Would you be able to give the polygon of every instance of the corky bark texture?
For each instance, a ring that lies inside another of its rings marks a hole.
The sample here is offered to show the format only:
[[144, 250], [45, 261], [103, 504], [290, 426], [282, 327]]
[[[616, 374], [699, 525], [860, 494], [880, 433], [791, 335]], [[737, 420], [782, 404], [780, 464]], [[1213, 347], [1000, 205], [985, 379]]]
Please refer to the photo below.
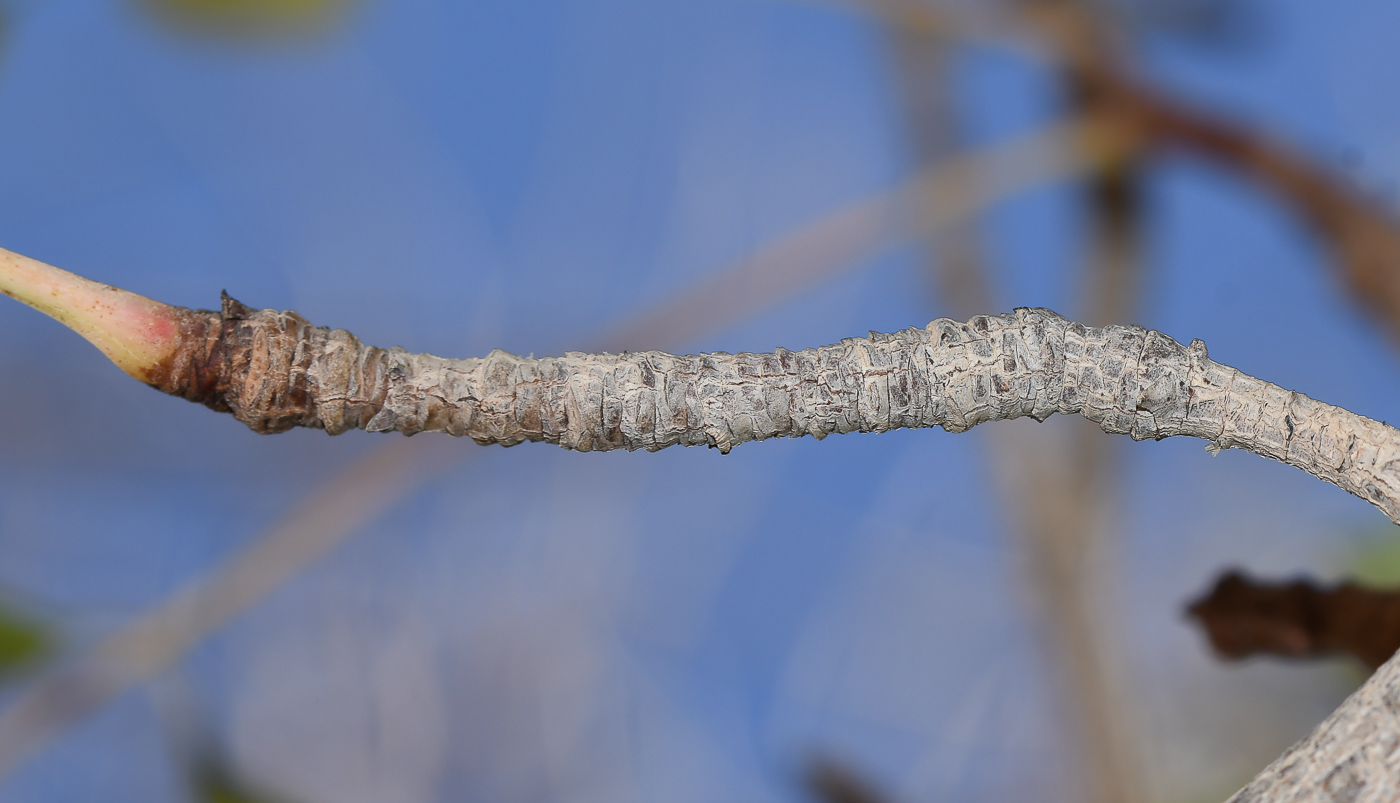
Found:
[[581, 451], [708, 445], [724, 451], [751, 440], [936, 426], [958, 433], [986, 421], [1077, 412], [1110, 432], [1141, 440], [1186, 435], [1207, 439], [1210, 449], [1241, 448], [1293, 465], [1367, 500], [1400, 522], [1400, 430], [1259, 380], [1210, 360], [1201, 340], [1186, 347], [1162, 333], [1133, 326], [1086, 327], [1044, 309], [1016, 309], [1012, 314], [974, 317], [966, 323], [940, 318], [923, 327], [847, 340], [827, 347], [770, 353], [677, 356], [651, 351], [618, 355], [570, 353], [562, 357], [523, 358], [497, 350], [484, 358], [453, 360], [364, 345], [348, 332], [313, 326], [293, 312], [255, 311], [225, 296], [222, 312], [182, 311], [183, 344], [149, 379], [158, 389], [232, 413], [256, 432], [272, 433], [298, 426], [322, 428], [333, 434], [353, 429], [402, 432], [443, 431], [485, 444], [542, 441]]
[[1400, 798], [1400, 661], [1393, 657], [1306, 738], [1282, 755], [1226, 803], [1271, 803], [1282, 800], [1291, 803], [1392, 803]]
[[1287, 582], [1259, 582], [1233, 570], [1221, 577], [1209, 593], [1191, 604], [1187, 611], [1205, 630], [1218, 656], [1235, 661], [1261, 654], [1293, 658], [1313, 658], [1337, 654], [1350, 654], [1374, 670], [1400, 650], [1400, 592], [1369, 589], [1349, 583], [1323, 587], [1303, 579]]

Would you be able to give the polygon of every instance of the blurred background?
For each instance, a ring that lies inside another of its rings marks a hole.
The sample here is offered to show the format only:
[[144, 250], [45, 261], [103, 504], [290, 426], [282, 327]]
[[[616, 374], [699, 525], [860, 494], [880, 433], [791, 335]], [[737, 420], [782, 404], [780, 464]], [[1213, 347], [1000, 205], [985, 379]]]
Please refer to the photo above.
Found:
[[[11, 801], [788, 801], [1221, 801], [1320, 720], [1366, 676], [1356, 659], [1221, 661], [1183, 610], [1231, 566], [1261, 577], [1400, 583], [1393, 525], [1363, 502], [1284, 465], [1186, 440], [1131, 444], [1074, 419], [992, 425], [961, 435], [925, 430], [637, 454], [575, 454], [539, 444], [503, 449], [440, 437], [251, 433], [232, 419], [139, 386], [56, 322], [7, 302], [0, 318], [0, 800]], [[949, 317], [1043, 305], [1088, 323], [1136, 323], [1209, 344], [1213, 359], [1379, 420], [1397, 414], [1400, 318], [1364, 257], [1390, 249], [1400, 147], [1395, 4], [1238, 0], [710, 0], [704, 3], [536, 0], [11, 0], [0, 4], [0, 246], [167, 302], [214, 308], [221, 288], [252, 306], [291, 309], [377, 344], [451, 356], [635, 348], [748, 351], [809, 347]]]

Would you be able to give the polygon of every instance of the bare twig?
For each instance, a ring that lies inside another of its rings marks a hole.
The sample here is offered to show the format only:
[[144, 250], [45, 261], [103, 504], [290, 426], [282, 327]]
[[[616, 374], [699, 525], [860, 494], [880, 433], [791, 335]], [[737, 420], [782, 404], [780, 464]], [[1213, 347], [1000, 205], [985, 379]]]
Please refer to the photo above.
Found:
[[1008, 315], [973, 317], [967, 324], [943, 318], [920, 327], [794, 352], [677, 356], [659, 352], [521, 357], [497, 350], [487, 357], [454, 360], [363, 345], [351, 333], [312, 326], [295, 313], [250, 309], [226, 297], [221, 313], [174, 308], [173, 317], [193, 320], [154, 375], [157, 388], [229, 412], [258, 432], [275, 432], [298, 426], [340, 431], [444, 432], [508, 446], [527, 441], [552, 443], [579, 451], [657, 449], [675, 445], [708, 445], [724, 452], [750, 440], [938, 426], [955, 433], [987, 421], [1079, 413], [1107, 432], [1143, 440], [1185, 435], [1207, 439], [1211, 450], [1237, 447], [1293, 465], [1370, 501], [1394, 520], [1400, 520], [1400, 430], [1243, 374], [1209, 359], [1201, 340], [1187, 347], [1158, 332], [1132, 326], [1085, 327], [1045, 310], [1020, 308]]
[[[378, 514], [397, 503], [447, 465], [473, 455], [440, 442], [414, 440], [387, 443], [332, 478], [212, 575], [108, 637], [96, 648], [30, 683], [0, 714], [0, 777], [64, 730], [182, 657], [190, 648], [340, 544]], [[920, 220], [910, 218], [903, 205], [928, 198], [933, 222], [950, 223], [1034, 184], [1076, 174], [1112, 157], [1127, 144], [1112, 124], [1090, 119], [1066, 123], [936, 165], [889, 193], [861, 201], [803, 228], [668, 299], [654, 311], [597, 340], [600, 348], [619, 350], [639, 344], [682, 344], [780, 300], [787, 294], [856, 266], [858, 256], [919, 231]], [[37, 293], [49, 296], [59, 286], [97, 295], [122, 292], [0, 249], [0, 290], [26, 301]], [[155, 353], [122, 366], [144, 382], [145, 370], [168, 356], [168, 328]], [[975, 180], [979, 193], [952, 194], [949, 184]], [[141, 346], [144, 329], [139, 325], [115, 327]], [[110, 356], [127, 348], [113, 344], [102, 350]], [[732, 288], [745, 290], [736, 301]]]

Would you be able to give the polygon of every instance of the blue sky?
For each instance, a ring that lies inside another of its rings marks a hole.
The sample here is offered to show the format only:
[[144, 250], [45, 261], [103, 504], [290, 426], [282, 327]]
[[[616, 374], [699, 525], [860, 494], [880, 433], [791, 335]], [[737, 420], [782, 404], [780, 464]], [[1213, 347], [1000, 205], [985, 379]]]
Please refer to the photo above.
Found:
[[[505, 449], [412, 441], [436, 465], [332, 552], [162, 673], [72, 729], [0, 782], [0, 800], [186, 801], [176, 707], [246, 775], [297, 800], [801, 801], [801, 768], [814, 754], [842, 758], [901, 800], [1071, 799], [1055, 690], [1027, 613], [1017, 545], [990, 484], [985, 435], [918, 431], [647, 454], [575, 455], [537, 444]], [[573, 350], [793, 231], [912, 174], [884, 30], [857, 12], [820, 2], [360, 2], [315, 36], [228, 42], [170, 28], [137, 2], [53, 0], [12, 6], [0, 66], [0, 246], [169, 302], [210, 308], [223, 288], [250, 305], [291, 309], [375, 343], [456, 356]], [[348, 466], [377, 458], [383, 438], [302, 432], [270, 437], [133, 383], [78, 338], [42, 316], [12, 304], [0, 316], [0, 593], [56, 625], [72, 655], [224, 564]], [[1306, 572], [1336, 578], [1386, 522], [1367, 505], [1292, 469], [1241, 453], [1209, 458], [1197, 442], [1124, 444], [1110, 616], [1142, 700], [1137, 717], [1160, 800], [1226, 793], [1325, 714], [1355, 679], [1338, 666], [1218, 665], [1180, 608], [1229, 564], [1272, 576]], [[1397, 353], [1334, 280], [1329, 253], [1274, 199], [1214, 166], [1176, 155], [1155, 162], [1149, 178], [1140, 324], [1209, 343], [1213, 359], [1375, 418], [1391, 418], [1400, 387]], [[1245, 4], [1245, 44], [1224, 50], [1148, 32], [1130, 42], [1143, 75], [1199, 105], [1262, 129], [1349, 173], [1367, 192], [1388, 193], [1400, 177], [1400, 101], [1390, 87], [1396, 10], [1376, 1], [1335, 8], [1295, 3]], [[922, 324], [944, 313], [914, 243], [888, 242], [871, 258], [749, 315], [667, 348], [764, 351]], [[1005, 305], [1076, 310], [1084, 221], [1075, 185], [1057, 182], [1008, 198], [976, 221]], [[949, 73], [968, 147], [982, 147], [1051, 123], [1062, 109], [1045, 65], [1002, 48], [959, 49]]]

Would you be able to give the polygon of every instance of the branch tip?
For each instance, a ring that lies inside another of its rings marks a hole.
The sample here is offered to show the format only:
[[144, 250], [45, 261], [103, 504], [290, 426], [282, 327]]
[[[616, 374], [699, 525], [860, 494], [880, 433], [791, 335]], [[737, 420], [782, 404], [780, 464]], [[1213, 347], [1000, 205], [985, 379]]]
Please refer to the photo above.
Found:
[[52, 317], [87, 339], [127, 374], [149, 384], [154, 384], [163, 364], [173, 356], [179, 345], [183, 319], [191, 312], [183, 308], [164, 304], [134, 293], [91, 280], [13, 252], [0, 248], [0, 292]]

